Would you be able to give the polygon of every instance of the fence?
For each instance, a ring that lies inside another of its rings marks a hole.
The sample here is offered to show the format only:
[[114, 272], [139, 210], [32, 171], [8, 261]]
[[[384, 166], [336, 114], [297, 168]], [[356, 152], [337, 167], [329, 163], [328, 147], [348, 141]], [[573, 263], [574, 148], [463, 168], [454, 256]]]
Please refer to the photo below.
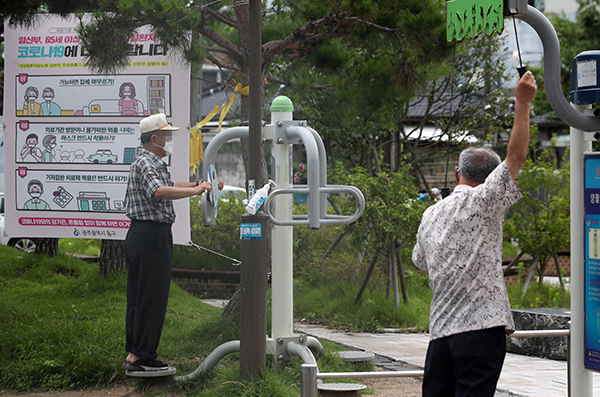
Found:
[[[366, 372], [339, 372], [323, 373], [319, 372], [317, 364], [301, 364], [301, 397], [318, 397], [318, 379], [354, 379], [375, 378], [398, 377], [418, 377], [423, 376], [424, 370], [400, 371]], [[551, 337], [570, 336], [570, 330], [565, 329], [561, 330], [539, 330], [517, 331], [513, 333], [510, 337]]]
[[182, 269], [174, 269], [172, 273], [172, 280], [183, 289], [192, 294], [201, 298], [220, 299], [229, 299], [234, 293], [240, 281], [241, 271], [213, 271]]

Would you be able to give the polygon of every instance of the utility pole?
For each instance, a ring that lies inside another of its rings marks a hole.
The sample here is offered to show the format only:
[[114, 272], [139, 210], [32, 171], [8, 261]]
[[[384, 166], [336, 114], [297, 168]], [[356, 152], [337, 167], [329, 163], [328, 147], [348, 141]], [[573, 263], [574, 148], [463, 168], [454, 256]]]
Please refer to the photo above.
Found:
[[[266, 370], [267, 286], [268, 239], [270, 229], [268, 218], [261, 209], [254, 215], [246, 214], [242, 216], [242, 224], [250, 224], [253, 230], [259, 230], [260, 237], [251, 239], [243, 239], [241, 246], [242, 262], [241, 285], [241, 319], [240, 354], [240, 372], [242, 380], [249, 380], [254, 376], [262, 376]], [[254, 181], [255, 188], [261, 188], [261, 181], [262, 112], [263, 94], [262, 71], [261, 29], [262, 18], [261, 0], [249, 0], [249, 156], [249, 170], [248, 179]]]

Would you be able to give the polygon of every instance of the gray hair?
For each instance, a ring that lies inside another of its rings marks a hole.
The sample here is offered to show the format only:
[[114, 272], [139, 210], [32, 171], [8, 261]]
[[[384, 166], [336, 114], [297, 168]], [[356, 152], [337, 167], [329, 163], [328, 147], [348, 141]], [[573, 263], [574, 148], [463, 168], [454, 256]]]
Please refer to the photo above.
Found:
[[160, 130], [155, 130], [143, 133], [142, 133], [140, 137], [141, 143], [143, 145], [150, 142], [152, 136], [154, 135], [158, 135]]
[[459, 157], [459, 168], [462, 177], [469, 181], [477, 183], [483, 183], [487, 177], [501, 162], [501, 160], [498, 154], [489, 148], [477, 147], [472, 147], [464, 150]]
[[52, 141], [56, 141], [56, 136], [52, 135], [53, 134], [49, 134], [45, 136], [44, 137], [42, 143], [44, 147], [48, 147], [49, 145]]

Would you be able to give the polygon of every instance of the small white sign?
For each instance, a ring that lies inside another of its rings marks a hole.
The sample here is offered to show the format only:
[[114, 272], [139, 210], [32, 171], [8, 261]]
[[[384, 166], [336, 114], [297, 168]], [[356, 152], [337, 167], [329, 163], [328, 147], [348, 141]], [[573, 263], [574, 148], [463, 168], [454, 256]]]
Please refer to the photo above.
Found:
[[595, 59], [592, 60], [577, 62], [577, 84], [578, 88], [597, 85], [597, 64]]

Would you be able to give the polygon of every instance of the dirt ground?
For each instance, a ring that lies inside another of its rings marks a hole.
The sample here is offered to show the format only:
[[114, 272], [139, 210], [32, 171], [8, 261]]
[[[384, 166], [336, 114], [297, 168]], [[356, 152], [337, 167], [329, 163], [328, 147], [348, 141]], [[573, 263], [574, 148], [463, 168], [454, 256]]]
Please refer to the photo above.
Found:
[[[361, 394], [354, 392], [321, 392], [319, 397], [416, 397], [421, 396], [421, 380], [417, 378], [376, 378], [359, 381], [364, 385], [368, 386], [368, 390], [375, 391], [371, 394]], [[155, 395], [153, 391], [141, 392], [135, 390], [134, 383], [121, 383], [109, 388], [97, 390], [85, 390], [50, 393], [7, 394], [0, 391], [0, 396], [5, 397], [142, 397]], [[171, 395], [171, 397], [177, 397], [177, 395]], [[166, 395], [163, 397], [170, 397]]]
[[376, 378], [372, 379], [366, 379], [359, 382], [369, 387], [365, 390], [375, 391], [371, 394], [361, 394], [354, 392], [320, 392], [319, 396], [322, 397], [420, 397], [422, 383], [421, 379], [415, 378]]

